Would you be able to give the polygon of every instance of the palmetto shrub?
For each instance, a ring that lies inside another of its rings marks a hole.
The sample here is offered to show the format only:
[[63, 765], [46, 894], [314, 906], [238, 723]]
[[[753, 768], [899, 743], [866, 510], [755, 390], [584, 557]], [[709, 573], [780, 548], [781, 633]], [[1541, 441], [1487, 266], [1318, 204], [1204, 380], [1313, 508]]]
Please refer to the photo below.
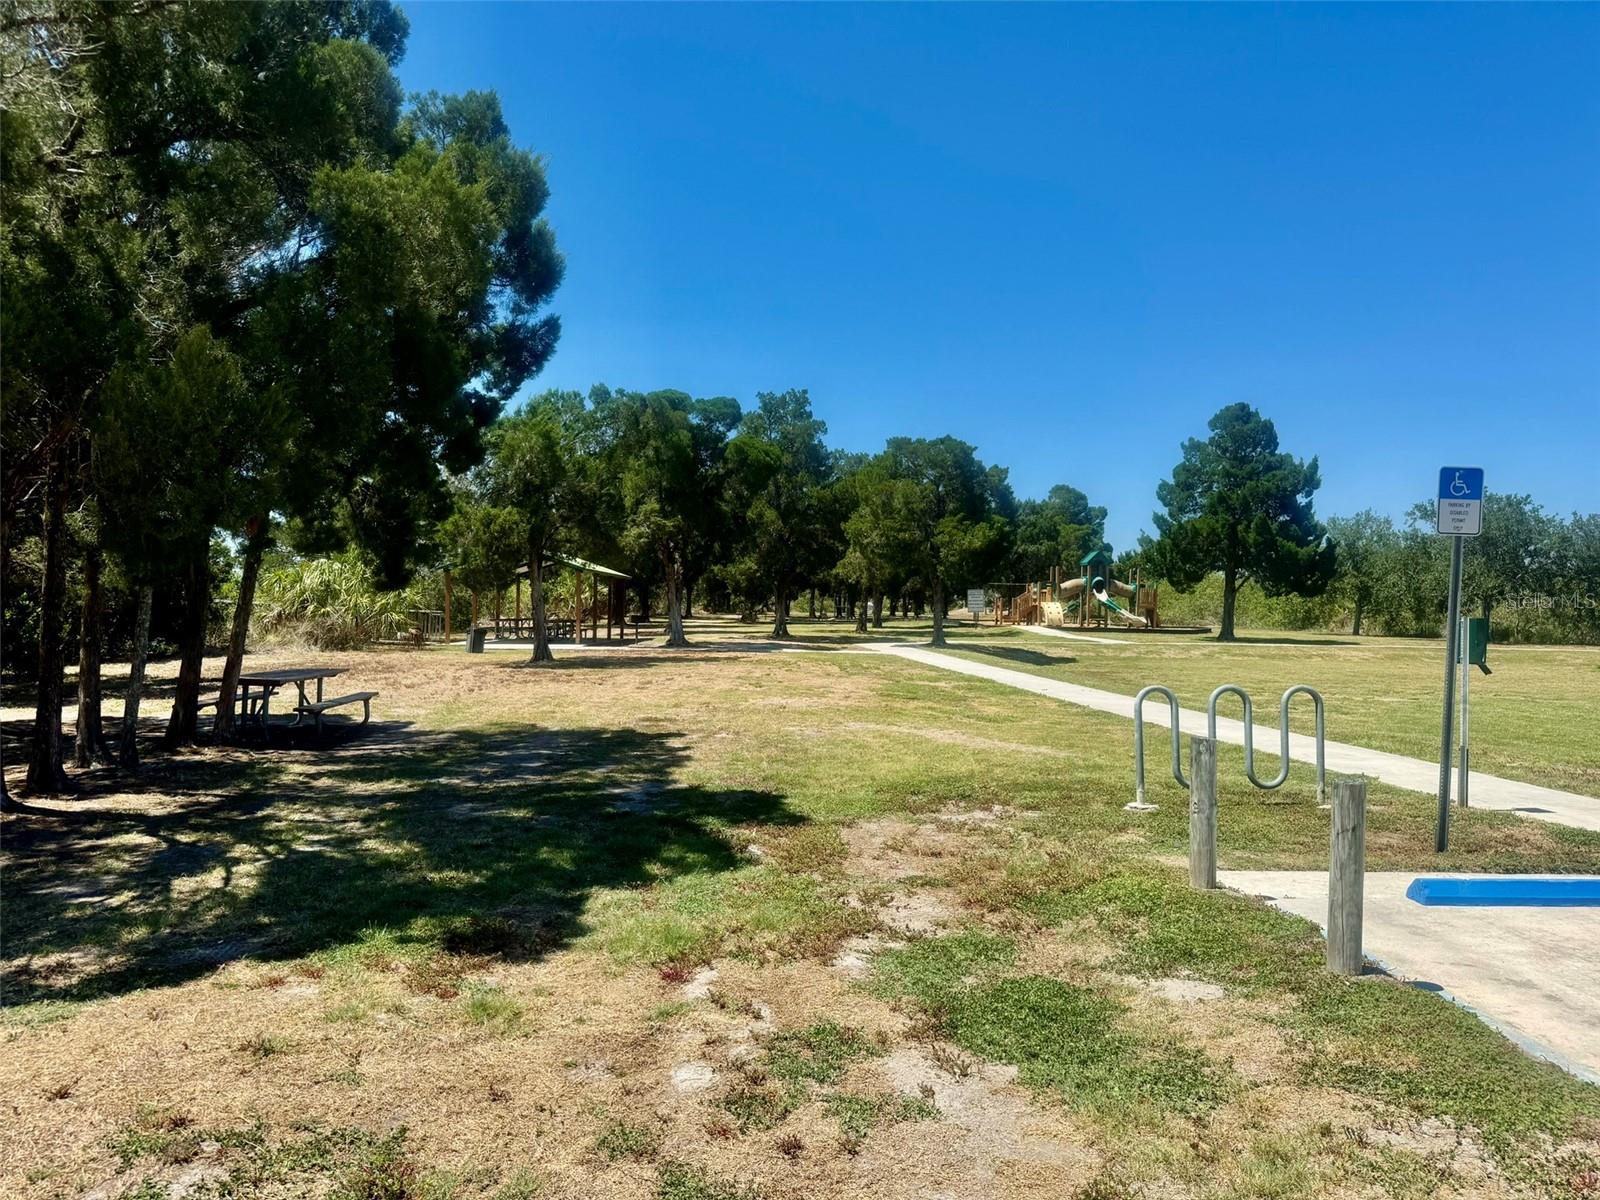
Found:
[[409, 591], [379, 592], [373, 587], [369, 563], [359, 553], [351, 552], [335, 557], [289, 560], [262, 569], [253, 616], [258, 632], [266, 637], [300, 641], [319, 649], [350, 649], [399, 636], [408, 627], [407, 609], [414, 606]]

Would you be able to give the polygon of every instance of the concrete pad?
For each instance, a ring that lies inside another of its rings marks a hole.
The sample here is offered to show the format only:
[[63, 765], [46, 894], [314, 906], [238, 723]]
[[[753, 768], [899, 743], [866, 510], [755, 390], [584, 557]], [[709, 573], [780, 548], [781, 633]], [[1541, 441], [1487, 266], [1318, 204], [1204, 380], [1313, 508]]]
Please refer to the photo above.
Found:
[[[1472, 1011], [1529, 1052], [1590, 1081], [1600, 1081], [1600, 908], [1478, 907], [1431, 907], [1409, 900], [1404, 894], [1416, 872], [1373, 872], [1366, 875], [1364, 939], [1365, 954], [1394, 976], [1434, 990]], [[1218, 878], [1224, 887], [1266, 899], [1278, 909], [1309, 919], [1325, 930], [1327, 915], [1327, 873], [1292, 871], [1223, 871]]]
[[[1132, 719], [1134, 697], [956, 657], [919, 646], [877, 643], [872, 649], [937, 668], [971, 676], [1087, 708]], [[1514, 812], [1522, 816], [1600, 832], [1600, 799], [1471, 771], [1470, 796], [1473, 807]], [[1325, 764], [1329, 777], [1363, 775], [1401, 789], [1436, 795], [1438, 783], [1438, 763], [1328, 740], [1325, 744]], [[1315, 738], [1291, 732], [1288, 755], [1295, 761], [1315, 763]], [[1207, 714], [1183, 708], [1180, 712], [1180, 731], [1194, 737], [1208, 734]], [[1217, 740], [1243, 746], [1244, 724], [1239, 719], [1218, 717]], [[1254, 724], [1254, 744], [1275, 756], [1278, 745], [1278, 730]], [[1171, 723], [1167, 705], [1159, 699], [1145, 708], [1144, 717], [1150, 725], [1166, 727]], [[1157, 764], [1155, 778], [1163, 775]]]

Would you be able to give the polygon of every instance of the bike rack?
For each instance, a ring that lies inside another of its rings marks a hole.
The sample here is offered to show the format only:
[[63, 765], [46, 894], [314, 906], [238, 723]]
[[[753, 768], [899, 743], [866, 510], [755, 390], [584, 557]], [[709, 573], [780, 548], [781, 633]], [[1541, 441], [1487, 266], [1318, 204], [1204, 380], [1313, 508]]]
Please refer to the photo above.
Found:
[[[1213, 690], [1208, 701], [1208, 735], [1215, 742], [1217, 734], [1217, 708], [1220, 698], [1227, 694], [1238, 695], [1243, 707], [1245, 770], [1250, 783], [1263, 790], [1275, 790], [1287, 781], [1290, 763], [1289, 748], [1289, 709], [1291, 700], [1298, 694], [1308, 694], [1314, 704], [1317, 787], [1318, 806], [1326, 805], [1325, 734], [1325, 705], [1320, 693], [1308, 685], [1294, 685], [1284, 692], [1280, 701], [1280, 769], [1276, 779], [1264, 782], [1255, 774], [1253, 755], [1253, 704], [1247, 692], [1240, 685], [1224, 684]], [[1150, 685], [1136, 694], [1133, 711], [1136, 797], [1126, 808], [1132, 811], [1149, 811], [1158, 807], [1146, 801], [1143, 706], [1146, 697], [1157, 693], [1165, 698], [1169, 707], [1171, 738], [1171, 772], [1175, 781], [1187, 791], [1191, 785], [1182, 772], [1180, 746], [1180, 705], [1173, 691], [1162, 685]]]
[[1169, 705], [1171, 738], [1171, 771], [1176, 782], [1187, 791], [1190, 785], [1182, 773], [1179, 743], [1180, 739], [1180, 705], [1172, 690], [1162, 685], [1151, 685], [1141, 690], [1135, 697], [1133, 709], [1135, 752], [1136, 799], [1125, 807], [1133, 811], [1150, 811], [1158, 806], [1146, 802], [1145, 795], [1143, 703], [1148, 694], [1159, 693], [1165, 697]]
[[1250, 782], [1261, 790], [1274, 790], [1287, 782], [1290, 766], [1289, 743], [1289, 709], [1292, 698], [1299, 693], [1309, 695], [1314, 703], [1317, 785], [1318, 806], [1325, 805], [1326, 784], [1325, 761], [1325, 719], [1324, 702], [1319, 692], [1307, 685], [1295, 685], [1284, 691], [1280, 701], [1280, 770], [1275, 780], [1264, 782], [1255, 775], [1253, 757], [1253, 705], [1250, 697], [1240, 685], [1224, 684], [1213, 690], [1208, 701], [1208, 734], [1215, 741], [1217, 730], [1217, 707], [1221, 696], [1232, 693], [1241, 699], [1243, 708], [1245, 771]]

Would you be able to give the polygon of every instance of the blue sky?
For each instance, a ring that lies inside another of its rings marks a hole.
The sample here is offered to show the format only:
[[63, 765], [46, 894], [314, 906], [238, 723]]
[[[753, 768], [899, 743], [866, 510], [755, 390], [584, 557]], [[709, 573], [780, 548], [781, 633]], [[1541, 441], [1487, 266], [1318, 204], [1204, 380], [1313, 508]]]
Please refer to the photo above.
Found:
[[1431, 491], [1442, 463], [1484, 465], [1491, 490], [1525, 491], [1558, 512], [1600, 506], [1600, 6], [535, 5], [406, 2], [413, 32], [400, 76], [408, 90], [496, 89], [517, 140], [546, 157], [553, 194], [549, 212], [569, 267], [556, 301], [564, 337], [537, 386], [676, 387], [702, 396], [806, 386], [835, 446], [875, 451], [889, 435], [959, 435], [1010, 472], [1019, 496], [1069, 481], [1109, 508], [1108, 536], [1120, 550], [1148, 525], [1156, 486], [1217, 407], [1243, 399], [1275, 419], [1285, 449], [1322, 459], [1321, 514], [1371, 507], [1396, 514]]

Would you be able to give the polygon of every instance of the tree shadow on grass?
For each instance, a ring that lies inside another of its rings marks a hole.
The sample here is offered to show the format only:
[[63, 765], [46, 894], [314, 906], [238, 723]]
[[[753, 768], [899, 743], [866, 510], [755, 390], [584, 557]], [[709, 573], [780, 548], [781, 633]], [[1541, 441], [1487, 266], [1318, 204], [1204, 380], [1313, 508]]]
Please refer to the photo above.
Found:
[[1018, 647], [994, 646], [974, 643], [960, 646], [965, 653], [980, 654], [1020, 664], [1045, 667], [1070, 665], [1078, 660], [1072, 655], [1050, 653]]
[[803, 820], [774, 792], [712, 789], [674, 783], [686, 755], [679, 733], [608, 729], [415, 732], [405, 725], [374, 723], [363, 736], [333, 746], [175, 759], [138, 776], [133, 789], [59, 820], [17, 819], [7, 824], [3, 1003], [91, 999], [186, 981], [237, 959], [291, 959], [356, 943], [375, 930], [389, 930], [397, 944], [537, 958], [585, 933], [584, 905], [596, 889], [639, 887], [684, 874], [729, 871], [745, 863], [722, 830], [745, 823], [794, 824]]
[[1335, 638], [1288, 638], [1268, 636], [1242, 636], [1236, 635], [1231, 642], [1225, 642], [1219, 636], [1203, 637], [1196, 640], [1224, 645], [1250, 645], [1273, 646], [1290, 648], [1298, 646], [1359, 646], [1364, 643], [1347, 639]]

